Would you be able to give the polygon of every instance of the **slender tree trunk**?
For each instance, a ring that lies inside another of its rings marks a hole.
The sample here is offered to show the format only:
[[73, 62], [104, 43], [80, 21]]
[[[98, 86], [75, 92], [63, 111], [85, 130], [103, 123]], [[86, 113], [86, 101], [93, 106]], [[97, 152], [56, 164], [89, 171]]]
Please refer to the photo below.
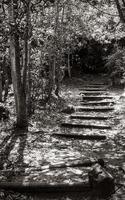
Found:
[[54, 94], [55, 93], [56, 81], [56, 57], [54, 55], [52, 66], [52, 93]]
[[56, 87], [55, 92], [56, 96], [60, 97], [59, 96], [60, 86], [60, 63], [58, 59], [58, 65], [56, 71], [56, 75], [55, 79], [56, 83]]
[[26, 88], [27, 78], [28, 65], [29, 63], [30, 58], [29, 55], [30, 57], [29, 50], [29, 46], [28, 42], [29, 38], [29, 27], [31, 23], [30, 20], [30, 1], [32, 0], [27, 0], [27, 2], [25, 6], [26, 8], [26, 22], [25, 33], [24, 48], [24, 53], [25, 51], [24, 55], [24, 59], [25, 57], [24, 62], [23, 77], [23, 87]]
[[55, 46], [54, 59], [54, 63], [53, 68], [54, 66], [53, 71], [54, 69], [55, 73], [53, 73], [55, 81], [54, 80], [55, 87], [55, 91], [54, 91], [57, 97], [58, 95], [59, 97], [59, 75], [58, 77], [59, 73], [59, 66], [57, 66], [58, 56], [58, 52], [57, 54], [58, 48], [58, 38], [59, 40], [58, 35], [59, 37], [58, 32], [59, 18], [59, 6], [60, 0], [57, 0], [56, 5], [56, 11], [55, 26], [55, 42], [54, 40]]
[[26, 4], [25, 2], [26, 12], [26, 25], [25, 32], [24, 49], [24, 61], [23, 78], [23, 86], [25, 91], [26, 89], [27, 97], [26, 96], [27, 103], [26, 101], [27, 105], [27, 109], [28, 115], [31, 115], [32, 111], [32, 107], [31, 103], [32, 105], [31, 96], [31, 71], [30, 58], [30, 54], [31, 48], [29, 42], [29, 31], [31, 28], [30, 10], [30, 8], [31, 0], [27, 0]]
[[68, 73], [70, 79], [71, 77], [71, 72], [70, 59], [70, 53], [68, 51]]
[[2, 76], [0, 71], [0, 102], [2, 102]]
[[32, 106], [31, 93], [32, 84], [31, 75], [31, 66], [29, 62], [28, 69], [28, 78], [27, 76], [28, 80], [27, 91], [28, 91], [27, 98], [27, 112], [29, 116], [32, 114]]
[[125, 23], [125, 19], [121, 6], [119, 2], [119, 0], [114, 0], [116, 4], [119, 15], [120, 19], [123, 23]]
[[17, 9], [18, 5], [18, 1], [16, 0], [11, 0], [9, 6], [8, 11], [9, 9], [9, 15], [11, 27], [11, 33], [12, 33], [10, 37], [10, 50], [11, 68], [12, 80], [14, 91], [15, 101], [16, 107], [17, 119], [16, 126], [22, 129], [26, 128], [28, 125], [27, 113], [26, 108], [26, 96], [25, 89], [22, 84], [21, 79], [20, 59], [20, 48], [19, 39], [18, 28], [16, 25]]
[[125, 0], [122, 0], [123, 5], [125, 8]]
[[3, 88], [4, 92], [4, 101], [6, 101], [7, 95], [8, 97], [9, 83], [9, 79], [7, 71], [6, 61], [6, 57], [4, 55], [3, 68], [3, 72], [4, 84]]

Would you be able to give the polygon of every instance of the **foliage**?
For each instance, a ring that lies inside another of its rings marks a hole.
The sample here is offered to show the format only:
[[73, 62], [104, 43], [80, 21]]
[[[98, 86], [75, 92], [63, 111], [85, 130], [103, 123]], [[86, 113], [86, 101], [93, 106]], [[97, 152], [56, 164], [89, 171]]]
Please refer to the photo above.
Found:
[[113, 85], [116, 85], [125, 86], [125, 49], [118, 49], [120, 48], [116, 49], [114, 53], [112, 53], [109, 57], [108, 55], [107, 64], [106, 62], [105, 68], [106, 66], [110, 74], [111, 80]]
[[[32, 108], [38, 102], [46, 103], [51, 97], [54, 91], [58, 97], [61, 87], [60, 74], [65, 74], [66, 71], [70, 78], [72, 70], [73, 62], [76, 69], [76, 71], [80, 61], [85, 66], [95, 69], [95, 66], [100, 64], [101, 56], [99, 55], [96, 61], [95, 56], [94, 48], [91, 50], [90, 44], [86, 45], [87, 41], [94, 41], [100, 44], [108, 44], [112, 42], [112, 40], [119, 40], [124, 37], [125, 28], [123, 23], [121, 23], [118, 10], [115, 1], [114, 2], [107, 0], [108, 1], [93, 0], [89, 1], [85, 0], [44, 0], [34, 0], [24, 1], [18, 0], [18, 4], [16, 14], [16, 26], [13, 32], [19, 35], [20, 51], [20, 59], [21, 75], [27, 75], [26, 83], [27, 87], [26, 93], [27, 95], [27, 104], [32, 103]], [[11, 1], [2, 1], [0, 12], [1, 13], [3, 24], [0, 37], [2, 56], [2, 61], [5, 55], [6, 55], [9, 64], [9, 42], [12, 32], [11, 32], [13, 25], [10, 21], [8, 11], [8, 3]], [[82, 48], [88, 50], [88, 56], [84, 59], [86, 55], [79, 57], [75, 54]], [[25, 66], [25, 57], [28, 57], [27, 62]], [[24, 43], [27, 43], [27, 53]], [[22, 72], [27, 68], [27, 74]], [[29, 12], [28, 21], [27, 18], [27, 13]], [[25, 40], [27, 34], [27, 41]]]

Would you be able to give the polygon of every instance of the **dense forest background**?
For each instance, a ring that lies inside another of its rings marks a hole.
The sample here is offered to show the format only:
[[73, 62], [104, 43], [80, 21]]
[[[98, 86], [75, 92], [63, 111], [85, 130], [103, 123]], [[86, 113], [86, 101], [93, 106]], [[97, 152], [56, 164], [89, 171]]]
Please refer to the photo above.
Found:
[[[0, 59], [0, 85], [1, 117], [6, 118], [8, 114], [7, 109], [5, 113], [6, 102], [8, 98], [8, 91], [12, 94], [14, 93], [16, 116], [15, 128], [28, 129], [28, 120], [38, 106], [44, 106], [50, 101], [51, 97], [58, 99], [61, 95], [61, 82], [67, 78], [72, 79], [73, 76], [79, 76], [86, 73], [90, 73], [94, 74], [99, 73], [106, 73], [110, 78], [110, 84], [117, 86], [124, 87], [125, 83], [125, 0], [52, 0], [2, 0], [0, 7], [1, 18], [0, 19], [1, 24], [0, 33], [1, 54]], [[5, 112], [3, 117], [1, 111]]]

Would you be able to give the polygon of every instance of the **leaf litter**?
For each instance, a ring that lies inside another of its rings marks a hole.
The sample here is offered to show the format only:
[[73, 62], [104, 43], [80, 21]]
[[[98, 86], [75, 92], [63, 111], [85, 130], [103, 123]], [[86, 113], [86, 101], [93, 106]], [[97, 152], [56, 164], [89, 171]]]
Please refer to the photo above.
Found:
[[[48, 110], [36, 112], [34, 116], [30, 120], [29, 132], [23, 142], [17, 137], [5, 161], [7, 164], [5, 169], [16, 170], [16, 166], [19, 166], [22, 171], [20, 176], [16, 175], [14, 179], [11, 179], [15, 181], [32, 182], [51, 183], [51, 184], [58, 183], [77, 183], [85, 181], [88, 181], [87, 174], [90, 169], [80, 168], [75, 168], [57, 169], [53, 170], [49, 168], [52, 165], [62, 165], [87, 160], [88, 158], [93, 159], [103, 158], [106, 162], [111, 171], [118, 181], [123, 183], [125, 178], [122, 169], [119, 173], [118, 167], [125, 168], [125, 163], [124, 152], [125, 148], [124, 143], [125, 138], [124, 134], [125, 124], [124, 126], [125, 112], [125, 108], [125, 102], [119, 98], [123, 94], [117, 90], [110, 93], [116, 101], [115, 107], [115, 111], [107, 114], [113, 116], [113, 118], [101, 123], [102, 124], [113, 124], [112, 130], [108, 130], [78, 129], [64, 129], [60, 128], [59, 124], [65, 120], [69, 120], [67, 115], [60, 113], [60, 110], [64, 107], [69, 104], [76, 106], [80, 103], [76, 100], [82, 98], [78, 95], [79, 91], [76, 84], [76, 80], [74, 80], [75, 86], [73, 84], [63, 85], [62, 90], [61, 96], [66, 101], [61, 101], [60, 107], [58, 99], [53, 103], [54, 107], [58, 104], [58, 110], [50, 106]], [[98, 141], [87, 141], [71, 140], [55, 138], [51, 135], [54, 133], [63, 133], [68, 134], [72, 133], [85, 134], [106, 134], [108, 139], [105, 141], [96, 142]], [[1, 128], [2, 133], [0, 137], [1, 145], [3, 141], [9, 134], [10, 138], [6, 144], [2, 149], [6, 148], [5, 149], [5, 154], [9, 142], [12, 143], [11, 138], [11, 132], [8, 133], [5, 129], [3, 121]], [[12, 193], [11, 196], [18, 196], [21, 200], [25, 199], [40, 200], [42, 197], [29, 197], [24, 195]], [[123, 191], [123, 187], [117, 193], [113, 195], [112, 199], [123, 200], [124, 198]], [[73, 120], [78, 123], [82, 123], [95, 124], [94, 120], [90, 121], [85, 120], [87, 121]], [[55, 197], [54, 200], [63, 199], [67, 199], [68, 197]], [[6, 179], [4, 173], [0, 178], [1, 181]], [[97, 112], [91, 112], [92, 116], [98, 116]], [[86, 200], [87, 199], [83, 196], [76, 199], [80, 199]], [[5, 193], [1, 191], [0, 195], [4, 194], [4, 198], [6, 200]], [[88, 112], [84, 112], [84, 115], [90, 115]], [[9, 166], [8, 161], [9, 160], [13, 163]], [[72, 200], [77, 200], [73, 197], [69, 197]], [[26, 143], [23, 147], [22, 143]], [[95, 122], [99, 125], [100, 122]], [[9, 122], [11, 124], [13, 120]], [[8, 128], [10, 126], [7, 124]], [[86, 198], [89, 200], [89, 197]]]

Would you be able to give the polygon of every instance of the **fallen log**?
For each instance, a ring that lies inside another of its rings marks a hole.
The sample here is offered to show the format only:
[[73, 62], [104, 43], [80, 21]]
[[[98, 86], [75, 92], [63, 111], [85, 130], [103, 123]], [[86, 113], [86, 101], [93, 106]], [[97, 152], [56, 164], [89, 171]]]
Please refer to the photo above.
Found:
[[71, 184], [47, 184], [39, 183], [35, 183], [27, 182], [29, 183], [7, 182], [1, 182], [0, 185], [0, 189], [16, 191], [16, 192], [31, 193], [40, 193], [44, 194], [53, 193], [66, 193], [87, 192], [91, 190], [89, 183], [85, 183]]
[[87, 128], [92, 129], [90, 128], [97, 129], [111, 129], [111, 126], [105, 125], [97, 125], [91, 124], [93, 125], [85, 124], [79, 124], [71, 123], [73, 124], [69, 123], [63, 123], [59, 126], [69, 128]]
[[[85, 182], [73, 184], [48, 184], [33, 182], [19, 183], [21, 182], [1, 182], [0, 185], [0, 189], [8, 190], [25, 193], [30, 193], [34, 194], [38, 193], [43, 195], [60, 194], [75, 194], [81, 192], [79, 193], [90, 192], [94, 192], [94, 194], [101, 195], [101, 196], [105, 195], [109, 195], [113, 193], [115, 190], [115, 186], [114, 179], [110, 173], [109, 173], [105, 167], [104, 162], [101, 158], [101, 163], [99, 163], [99, 159], [96, 163], [96, 165], [94, 161], [94, 166], [90, 171], [88, 174], [89, 180], [89, 182]], [[91, 167], [93, 166], [92, 162], [89, 166]]]
[[99, 165], [104, 166], [105, 164], [103, 159], [99, 159], [96, 161], [90, 161], [90, 160], [80, 163], [65, 164], [63, 165], [54, 165], [50, 166], [50, 169], [65, 168], [70, 167], [74, 167], [72, 168], [77, 167], [91, 167], [96, 164], [98, 163]]
[[56, 135], [56, 133], [51, 136], [53, 136], [62, 137], [72, 139], [87, 140], [105, 140], [106, 138], [106, 136], [104, 135], [82, 135], [78, 134], [80, 135], [76, 134], [61, 134], [57, 133]]
[[96, 116], [82, 115], [74, 115], [76, 114], [70, 116], [71, 119], [78, 119], [89, 120], [93, 120], [91, 119], [96, 120], [107, 120], [112, 117], [108, 116]]

